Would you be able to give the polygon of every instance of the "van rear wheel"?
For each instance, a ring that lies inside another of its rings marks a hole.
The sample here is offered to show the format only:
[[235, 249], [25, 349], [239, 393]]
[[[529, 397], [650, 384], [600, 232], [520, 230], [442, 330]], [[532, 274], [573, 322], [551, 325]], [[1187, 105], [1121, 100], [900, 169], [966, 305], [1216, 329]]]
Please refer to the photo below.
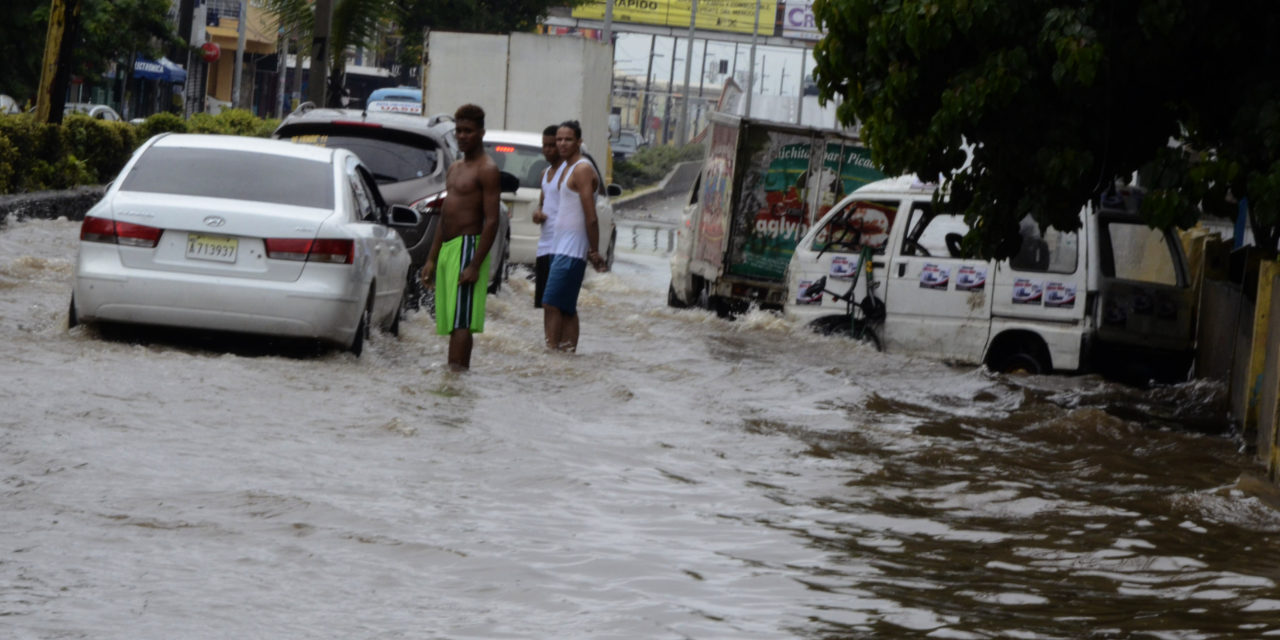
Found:
[[1048, 355], [1043, 346], [1028, 340], [1023, 340], [1008, 346], [988, 359], [988, 367], [993, 371], [999, 373], [1005, 373], [1039, 375], [1049, 373], [1051, 369], [1049, 364]]

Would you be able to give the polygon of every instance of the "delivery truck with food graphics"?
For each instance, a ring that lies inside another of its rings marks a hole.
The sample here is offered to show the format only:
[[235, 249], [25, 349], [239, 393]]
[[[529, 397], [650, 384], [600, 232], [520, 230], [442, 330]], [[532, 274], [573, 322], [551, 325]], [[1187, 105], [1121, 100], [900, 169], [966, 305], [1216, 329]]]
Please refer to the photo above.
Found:
[[707, 154], [700, 174], [690, 194], [671, 263], [672, 276], [667, 300], [672, 307], [701, 306], [714, 309], [722, 315], [741, 312], [753, 307], [780, 310], [786, 301], [785, 272], [795, 246], [813, 224], [848, 193], [884, 176], [871, 165], [869, 152], [851, 132], [806, 127], [713, 113], [706, 135]]
[[[1135, 187], [1116, 186], [1082, 209], [1078, 231], [1043, 228], [1027, 215], [1020, 224], [1015, 254], [1005, 261], [967, 257], [960, 242], [969, 229], [963, 216], [933, 202], [937, 186], [907, 175], [870, 184], [842, 199], [806, 233], [793, 253], [787, 273], [789, 292], [784, 315], [817, 328], [857, 327], [856, 335], [888, 352], [925, 356], [958, 363], [985, 364], [995, 371], [1060, 372], [1095, 371], [1139, 382], [1185, 380], [1193, 355], [1197, 298], [1177, 234], [1148, 227], [1136, 212], [1143, 191]], [[838, 320], [847, 313], [851, 325]]]

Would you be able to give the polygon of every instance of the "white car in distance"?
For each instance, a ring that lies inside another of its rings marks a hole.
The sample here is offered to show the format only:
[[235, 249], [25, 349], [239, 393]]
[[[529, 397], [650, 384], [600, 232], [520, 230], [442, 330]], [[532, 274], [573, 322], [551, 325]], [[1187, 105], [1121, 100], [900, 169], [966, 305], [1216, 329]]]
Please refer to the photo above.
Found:
[[100, 321], [304, 338], [335, 344], [359, 355], [372, 325], [397, 334], [410, 257], [395, 227], [417, 225], [421, 214], [403, 205], [386, 205], [370, 173], [351, 151], [236, 136], [160, 134], [138, 149], [82, 223], [68, 325]]
[[[531, 132], [500, 130], [487, 130], [484, 136], [484, 148], [501, 170], [513, 174], [520, 182], [520, 187], [514, 194], [504, 193], [502, 199], [507, 205], [510, 216], [510, 234], [509, 261], [513, 264], [533, 265], [536, 260], [537, 245], [543, 226], [532, 221], [532, 214], [537, 209], [541, 193], [541, 175], [548, 164], [542, 154], [542, 132]], [[599, 184], [595, 199], [600, 241], [608, 268], [612, 268], [616, 245], [616, 227], [610, 198], [621, 194], [621, 188], [615, 184], [605, 184], [599, 166], [591, 155], [584, 150], [583, 154], [590, 162], [597, 175]]]

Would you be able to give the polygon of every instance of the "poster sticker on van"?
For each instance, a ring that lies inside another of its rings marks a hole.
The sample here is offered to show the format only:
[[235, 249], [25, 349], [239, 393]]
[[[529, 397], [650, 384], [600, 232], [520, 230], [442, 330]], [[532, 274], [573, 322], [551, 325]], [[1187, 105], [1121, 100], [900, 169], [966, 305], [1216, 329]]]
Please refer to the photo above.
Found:
[[956, 290], [966, 292], [981, 291], [985, 288], [985, 284], [987, 279], [987, 269], [985, 266], [977, 267], [970, 265], [961, 265], [958, 270], [956, 280]]
[[919, 284], [920, 288], [939, 290], [947, 290], [950, 279], [950, 267], [943, 267], [936, 264], [926, 263], [923, 267], [919, 279]]
[[1015, 280], [1012, 295], [1012, 302], [1015, 304], [1022, 304], [1041, 305], [1043, 296], [1043, 281], [1024, 278], [1019, 278]]
[[832, 260], [829, 276], [836, 278], [851, 278], [855, 273], [857, 264], [845, 256], [835, 256]]
[[1049, 282], [1046, 286], [1044, 294], [1044, 306], [1048, 308], [1070, 308], [1074, 307], [1076, 296], [1076, 286], [1073, 284], [1069, 284], [1058, 282]]

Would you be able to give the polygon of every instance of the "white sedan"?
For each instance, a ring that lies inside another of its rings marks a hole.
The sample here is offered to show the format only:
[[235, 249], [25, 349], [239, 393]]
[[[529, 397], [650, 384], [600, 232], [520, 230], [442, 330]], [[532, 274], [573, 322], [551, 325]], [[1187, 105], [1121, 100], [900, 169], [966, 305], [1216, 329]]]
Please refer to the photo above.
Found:
[[[541, 192], [541, 173], [548, 165], [541, 152], [542, 132], [487, 130], [484, 135], [484, 145], [488, 153], [502, 171], [513, 174], [520, 182], [519, 189], [512, 195], [504, 193], [502, 199], [509, 209], [510, 229], [509, 261], [513, 264], [535, 264], [536, 250], [542, 226], [532, 221], [532, 214], [537, 208]], [[600, 241], [605, 248], [604, 254], [608, 268], [612, 267], [616, 244], [616, 228], [610, 198], [621, 194], [621, 188], [615, 184], [605, 184], [599, 166], [591, 155], [584, 150], [584, 156], [588, 158], [599, 179], [599, 187], [595, 197]]]
[[395, 227], [418, 224], [421, 216], [408, 206], [386, 206], [371, 175], [351, 151], [239, 136], [160, 134], [138, 149], [82, 223], [68, 326], [84, 322], [104, 321], [305, 338], [336, 344], [359, 355], [372, 325], [397, 333], [410, 257]]

